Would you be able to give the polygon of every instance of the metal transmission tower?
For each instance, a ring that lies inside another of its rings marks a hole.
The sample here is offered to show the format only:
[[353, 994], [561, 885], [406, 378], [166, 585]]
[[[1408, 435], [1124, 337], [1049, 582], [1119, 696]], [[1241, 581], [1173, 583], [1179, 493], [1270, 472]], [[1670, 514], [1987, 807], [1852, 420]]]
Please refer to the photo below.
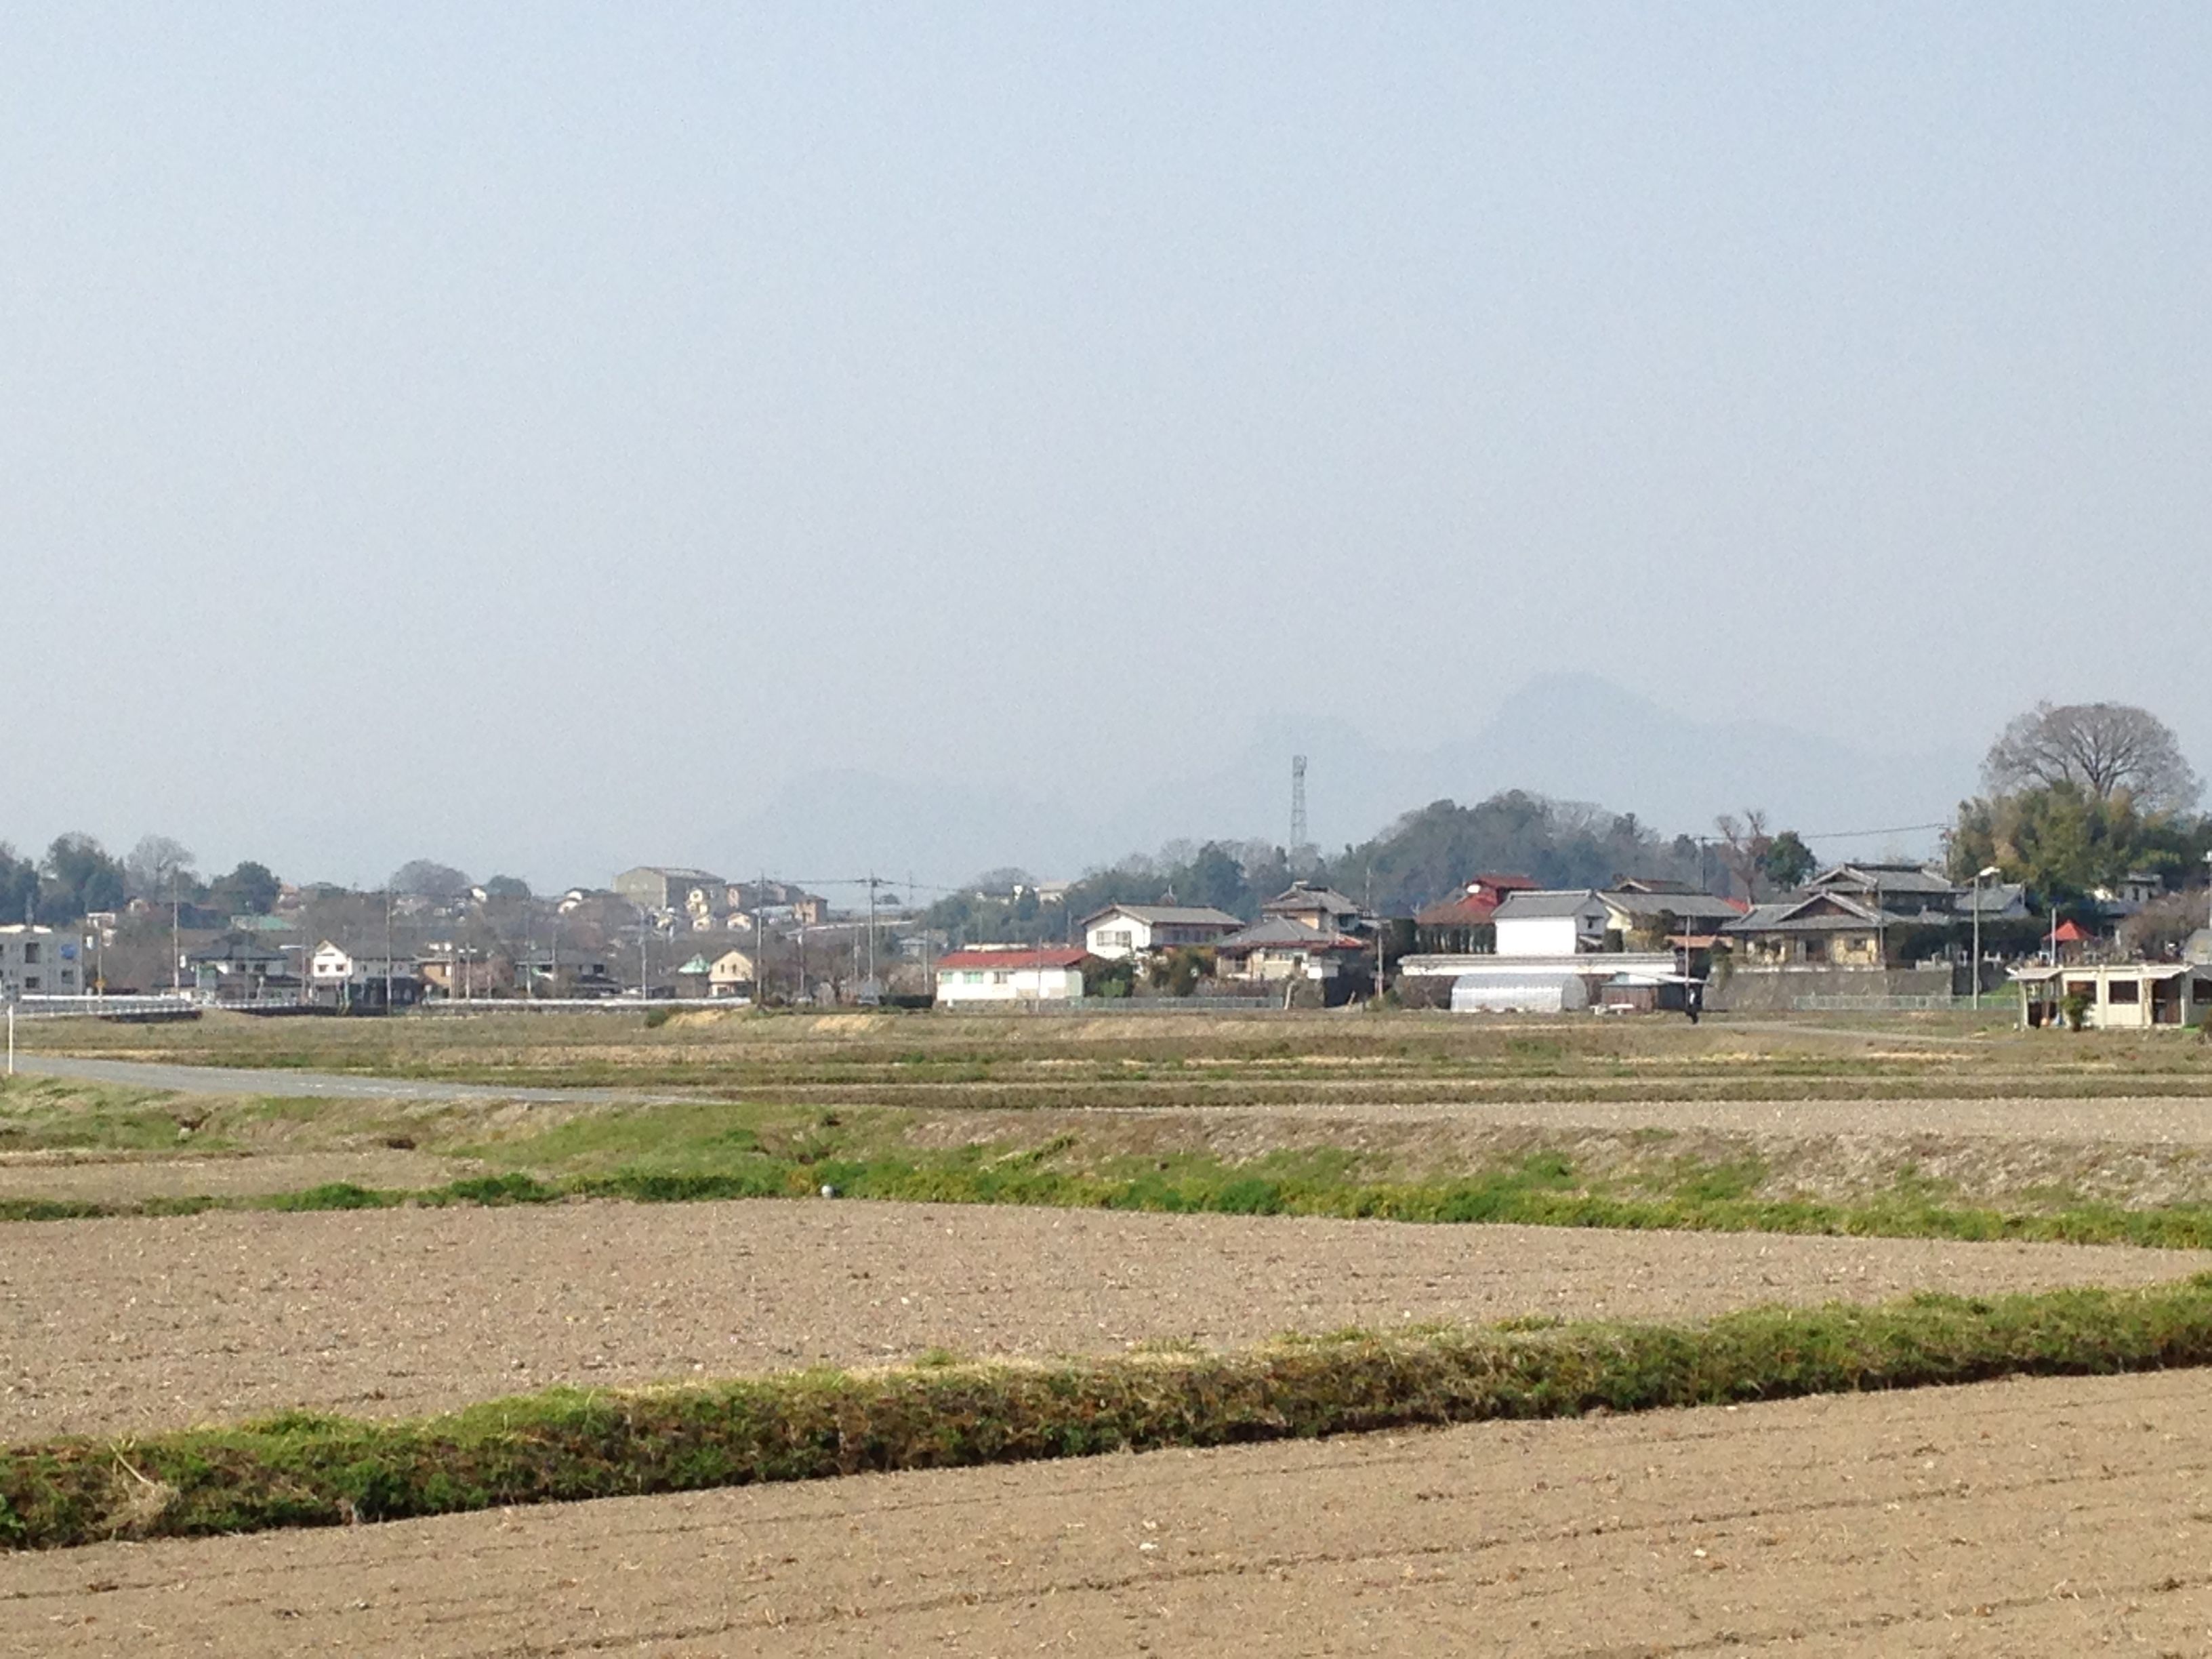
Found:
[[1308, 761], [1306, 755], [1293, 755], [1291, 762], [1291, 809], [1290, 852], [1293, 856], [1308, 843], [1308, 818], [1305, 781]]

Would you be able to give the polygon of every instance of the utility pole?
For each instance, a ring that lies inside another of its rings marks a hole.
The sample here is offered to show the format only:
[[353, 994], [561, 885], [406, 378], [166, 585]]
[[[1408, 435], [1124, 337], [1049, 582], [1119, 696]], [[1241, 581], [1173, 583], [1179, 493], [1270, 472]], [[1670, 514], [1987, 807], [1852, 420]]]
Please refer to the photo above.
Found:
[[867, 878], [868, 906], [867, 941], [867, 979], [872, 981], [875, 981], [877, 972], [876, 952], [877, 907], [876, 902], [878, 880], [872, 871]]
[[392, 1006], [393, 990], [392, 952], [393, 949], [393, 894], [388, 883], [385, 893], [385, 1010], [388, 1014]]
[[179, 885], [179, 870], [173, 862], [172, 873], [173, 926], [172, 939], [173, 994], [181, 994], [181, 964]]
[[767, 880], [763, 868], [760, 873], [755, 896], [754, 911], [755, 954], [752, 1001], [756, 1008], [765, 1005], [766, 969], [767, 962], [764, 935], [764, 916]]

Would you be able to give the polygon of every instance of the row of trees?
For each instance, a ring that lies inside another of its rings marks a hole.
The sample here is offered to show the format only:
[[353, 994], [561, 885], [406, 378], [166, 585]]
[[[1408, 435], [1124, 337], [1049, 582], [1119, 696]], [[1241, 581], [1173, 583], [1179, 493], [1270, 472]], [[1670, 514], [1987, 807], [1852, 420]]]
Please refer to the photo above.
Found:
[[[191, 850], [167, 836], [145, 835], [120, 859], [108, 852], [97, 838], [80, 831], [58, 836], [42, 856], [21, 854], [8, 842], [0, 842], [0, 922], [31, 921], [57, 926], [69, 925], [92, 913], [117, 911], [133, 899], [184, 905], [223, 916], [270, 914], [280, 896], [283, 884], [265, 864], [244, 860], [226, 873], [207, 878], [199, 872]], [[385, 890], [393, 895], [450, 901], [467, 897], [475, 885], [464, 872], [433, 860], [416, 860], [404, 865], [389, 878]], [[495, 875], [483, 884], [486, 896], [492, 901], [527, 901], [532, 895], [526, 881]]]
[[19, 855], [10, 845], [0, 842], [0, 920], [60, 926], [76, 922], [89, 913], [120, 910], [132, 898], [224, 908], [227, 914], [264, 913], [275, 904], [280, 886], [265, 866], [248, 860], [210, 883], [191, 872], [190, 852], [164, 836], [144, 836], [124, 859], [115, 858], [92, 836], [72, 831], [56, 837], [41, 859]]

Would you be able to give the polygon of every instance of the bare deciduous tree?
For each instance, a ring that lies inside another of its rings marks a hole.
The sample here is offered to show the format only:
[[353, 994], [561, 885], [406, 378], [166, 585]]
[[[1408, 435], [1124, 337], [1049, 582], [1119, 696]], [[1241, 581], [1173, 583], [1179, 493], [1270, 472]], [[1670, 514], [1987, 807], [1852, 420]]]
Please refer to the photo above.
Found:
[[191, 881], [192, 853], [173, 838], [151, 834], [142, 836], [123, 862], [129, 892], [135, 896], [166, 900], [171, 896], [173, 880]]
[[2199, 797], [2201, 782], [2183, 756], [2173, 733], [2161, 720], [2138, 707], [2111, 703], [2056, 706], [2045, 702], [2011, 720], [1992, 745], [1983, 765], [1984, 785], [1993, 796], [2069, 782], [2102, 800], [2125, 792], [2143, 811], [2186, 809]]
[[1766, 814], [1763, 809], [1746, 809], [1741, 818], [1733, 814], [1721, 814], [1715, 822], [1723, 843], [1719, 854], [1726, 869], [1741, 883], [1746, 902], [1756, 902], [1759, 878], [1774, 841], [1766, 830]]

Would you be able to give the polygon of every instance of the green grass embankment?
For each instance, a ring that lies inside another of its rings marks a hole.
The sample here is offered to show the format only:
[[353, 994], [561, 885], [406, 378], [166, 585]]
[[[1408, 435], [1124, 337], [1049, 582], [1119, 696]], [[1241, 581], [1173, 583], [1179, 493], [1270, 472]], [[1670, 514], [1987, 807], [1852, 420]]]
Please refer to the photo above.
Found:
[[446, 1417], [386, 1423], [300, 1413], [233, 1428], [198, 1429], [127, 1440], [66, 1439], [0, 1451], [0, 1540], [17, 1547], [61, 1547], [116, 1537], [185, 1536], [386, 1520], [512, 1505], [902, 1470], [968, 1466], [1506, 1419], [1535, 1419], [1973, 1382], [2014, 1375], [2096, 1375], [2212, 1363], [2212, 1274], [2142, 1291], [2069, 1291], [1979, 1300], [1930, 1295], [1873, 1308], [1758, 1309], [1698, 1324], [1446, 1328], [1290, 1340], [1231, 1354], [1150, 1353], [1047, 1364], [955, 1363], [864, 1373], [817, 1371], [654, 1389], [550, 1393], [492, 1402]]
[[762, 1158], [747, 1168], [697, 1174], [637, 1168], [547, 1180], [523, 1172], [469, 1177], [426, 1189], [375, 1188], [344, 1182], [274, 1194], [147, 1198], [140, 1200], [0, 1199], [0, 1221], [51, 1221], [127, 1215], [178, 1216], [216, 1210], [302, 1212], [466, 1205], [501, 1206], [594, 1199], [659, 1203], [828, 1196], [841, 1200], [1018, 1205], [1169, 1213], [1291, 1216], [1443, 1224], [1504, 1224], [1642, 1231], [1678, 1231], [2136, 1245], [2160, 1249], [2212, 1249], [2212, 1205], [2130, 1206], [2089, 1202], [2041, 1211], [1942, 1202], [1909, 1183], [1860, 1204], [1735, 1195], [1741, 1183], [1727, 1170], [1688, 1175], [1671, 1194], [1644, 1196], [1583, 1191], [1559, 1161], [1539, 1155], [1514, 1168], [1449, 1182], [1376, 1182], [1268, 1174], [1193, 1159], [1170, 1173], [1119, 1177], [1018, 1166], [964, 1168], [892, 1159], [800, 1164]]

